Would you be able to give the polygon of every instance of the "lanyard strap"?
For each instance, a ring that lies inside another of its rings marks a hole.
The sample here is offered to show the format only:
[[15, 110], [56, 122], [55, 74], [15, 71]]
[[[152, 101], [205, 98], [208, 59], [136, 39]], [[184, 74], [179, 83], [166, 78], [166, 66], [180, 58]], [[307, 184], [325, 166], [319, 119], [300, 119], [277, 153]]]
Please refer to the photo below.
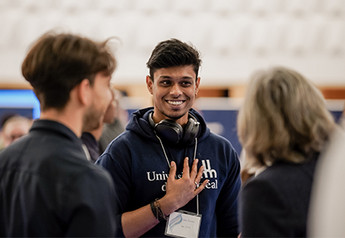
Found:
[[[159, 141], [164, 154], [166, 160], [170, 170], [171, 167], [170, 162], [165, 149], [161, 139], [160, 138], [156, 133], [156, 136]], [[194, 148], [193, 161], [196, 159], [197, 145], [197, 138], [195, 138], [195, 144]], [[199, 195], [196, 195], [196, 201], [197, 211], [197, 215], [199, 215]], [[197, 187], [199, 186], [198, 184]]]

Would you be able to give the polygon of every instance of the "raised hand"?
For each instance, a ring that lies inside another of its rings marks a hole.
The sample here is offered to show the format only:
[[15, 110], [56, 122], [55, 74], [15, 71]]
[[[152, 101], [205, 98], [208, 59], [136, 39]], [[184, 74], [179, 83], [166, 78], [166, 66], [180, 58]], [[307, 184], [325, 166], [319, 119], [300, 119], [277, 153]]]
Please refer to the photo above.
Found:
[[206, 180], [199, 184], [203, 173], [204, 168], [202, 165], [198, 170], [197, 166], [198, 162], [198, 158], [193, 161], [192, 168], [190, 169], [188, 161], [188, 157], [186, 157], [184, 161], [183, 172], [182, 178], [178, 179], [176, 177], [176, 163], [171, 161], [171, 166], [168, 179], [167, 178], [166, 194], [163, 198], [159, 200], [162, 207], [163, 212], [168, 215], [185, 205], [205, 188], [206, 184], [210, 181]]

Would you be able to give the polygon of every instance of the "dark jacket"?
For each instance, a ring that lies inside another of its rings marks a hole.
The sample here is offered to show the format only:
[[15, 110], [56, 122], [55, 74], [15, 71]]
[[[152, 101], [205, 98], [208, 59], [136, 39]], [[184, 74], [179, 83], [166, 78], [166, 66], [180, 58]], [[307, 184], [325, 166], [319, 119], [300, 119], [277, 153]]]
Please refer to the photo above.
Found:
[[[176, 145], [163, 142], [169, 161], [165, 158], [162, 148], [148, 120], [148, 116], [153, 111], [151, 107], [135, 112], [127, 126], [126, 131], [112, 142], [97, 162], [110, 172], [116, 185], [118, 199], [120, 203], [120, 214], [137, 209], [150, 203], [156, 199], [164, 196], [167, 177], [169, 173], [169, 162], [173, 160], [177, 165], [177, 175], [181, 176], [184, 158], [188, 155], [191, 166], [193, 159], [194, 149], [200, 165], [205, 164], [203, 179], [209, 179], [210, 181], [204, 190], [199, 194], [200, 212], [202, 216], [199, 236], [206, 237], [224, 236], [223, 237], [237, 236], [238, 232], [237, 213], [237, 203], [238, 193], [241, 185], [239, 175], [240, 168], [238, 156], [229, 141], [213, 133], [208, 129], [204, 120], [194, 109], [189, 112], [200, 122], [200, 130], [197, 143]], [[161, 222], [143, 236], [164, 236], [166, 222]], [[196, 213], [197, 209], [196, 197], [180, 210]]]
[[297, 164], [285, 162], [277, 162], [263, 171], [263, 172], [249, 180], [240, 193], [239, 211], [240, 217], [240, 230], [242, 233], [242, 237], [305, 237], [308, 211], [312, 184], [316, 162], [316, 157], [311, 160], [302, 164]]
[[86, 146], [87, 149], [90, 156], [90, 161], [94, 163], [98, 158], [100, 154], [99, 147], [99, 145], [95, 137], [89, 132], [83, 132], [81, 136], [82, 143]]
[[72, 237], [81, 236], [85, 237], [90, 236], [114, 236], [116, 231], [115, 212], [114, 202], [115, 198], [113, 183], [107, 172], [87, 161], [80, 139], [68, 128], [57, 122], [45, 120], [39, 120], [34, 123], [29, 133], [0, 153], [0, 237], [9, 236], [60, 237], [67, 236]]

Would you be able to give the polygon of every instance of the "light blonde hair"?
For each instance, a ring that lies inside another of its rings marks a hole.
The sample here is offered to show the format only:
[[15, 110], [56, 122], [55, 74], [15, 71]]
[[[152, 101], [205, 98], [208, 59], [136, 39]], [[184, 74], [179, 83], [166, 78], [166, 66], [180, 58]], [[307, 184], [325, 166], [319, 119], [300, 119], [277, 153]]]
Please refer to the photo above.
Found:
[[268, 166], [279, 160], [283, 160], [296, 163], [301, 163], [308, 159], [312, 154], [321, 150], [327, 140], [330, 133], [335, 125], [333, 117], [327, 109], [324, 98], [319, 90], [309, 81], [296, 71], [282, 67], [275, 67], [267, 70], [258, 72], [253, 75], [247, 90], [246, 96], [238, 116], [238, 135], [241, 143], [247, 154], [248, 160], [252, 160], [251, 163], [257, 166]]

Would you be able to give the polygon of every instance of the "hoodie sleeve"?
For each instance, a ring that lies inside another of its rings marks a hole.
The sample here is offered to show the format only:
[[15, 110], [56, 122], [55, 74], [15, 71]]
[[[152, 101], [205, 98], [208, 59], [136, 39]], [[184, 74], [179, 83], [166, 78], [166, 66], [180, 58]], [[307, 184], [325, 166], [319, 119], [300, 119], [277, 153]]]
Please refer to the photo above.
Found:
[[217, 237], [237, 237], [238, 233], [238, 216], [237, 212], [238, 208], [238, 195], [241, 187], [240, 172], [240, 165], [238, 157], [235, 151], [232, 149], [230, 152], [230, 169], [223, 188], [217, 201], [216, 211], [217, 219]]

